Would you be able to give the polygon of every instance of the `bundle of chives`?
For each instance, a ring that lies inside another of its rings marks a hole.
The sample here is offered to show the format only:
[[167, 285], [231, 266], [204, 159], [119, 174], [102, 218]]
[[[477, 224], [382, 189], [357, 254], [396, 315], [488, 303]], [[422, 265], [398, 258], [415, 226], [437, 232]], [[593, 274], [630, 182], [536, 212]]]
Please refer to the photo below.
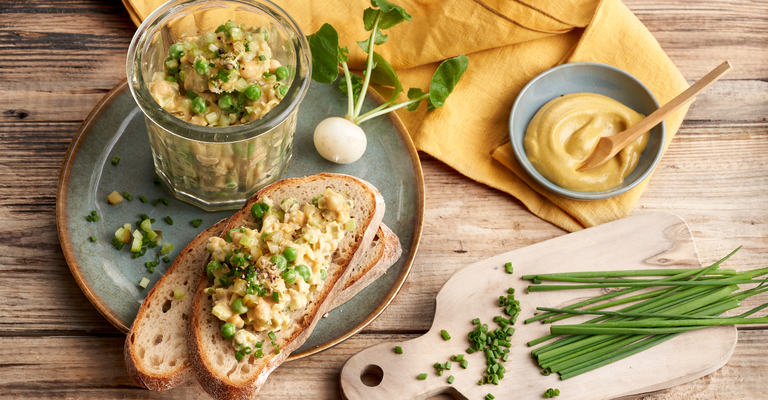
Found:
[[[524, 321], [548, 323], [577, 315], [596, 315], [597, 317], [578, 325], [553, 325], [550, 329], [551, 334], [527, 343], [532, 346], [560, 337], [555, 341], [533, 350], [532, 354], [545, 374], [556, 372], [564, 380], [622, 359], [659, 344], [687, 331], [718, 325], [751, 324], [767, 324], [768, 317], [752, 318], [746, 317], [768, 307], [767, 303], [734, 317], [719, 317], [722, 313], [739, 307], [743, 299], [768, 291], [767, 280], [756, 280], [752, 278], [768, 274], [768, 268], [738, 273], [733, 270], [719, 269], [719, 265], [736, 252], [738, 248], [711, 266], [698, 269], [668, 270], [649, 270], [528, 275], [522, 278], [535, 282], [527, 291], [617, 287], [626, 288], [563, 308], [537, 308], [544, 313]], [[586, 283], [581, 285], [537, 285], [543, 281]], [[739, 284], [758, 283], [757, 287], [737, 292]], [[617, 311], [598, 311], [607, 307], [631, 304]], [[651, 292], [626, 296], [639, 290], [659, 287]], [[662, 279], [627, 279], [634, 276], [648, 277], [668, 276]], [[596, 303], [600, 304], [584, 309], [578, 309]]]

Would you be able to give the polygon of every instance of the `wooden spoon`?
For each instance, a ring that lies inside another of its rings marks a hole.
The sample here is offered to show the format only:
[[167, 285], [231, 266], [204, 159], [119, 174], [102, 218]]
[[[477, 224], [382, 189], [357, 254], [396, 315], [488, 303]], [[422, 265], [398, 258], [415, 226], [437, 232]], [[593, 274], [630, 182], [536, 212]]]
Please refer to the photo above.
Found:
[[730, 62], [726, 61], [720, 65], [673, 99], [658, 109], [635, 125], [626, 130], [615, 135], [605, 137], [601, 137], [595, 150], [590, 157], [577, 171], [582, 172], [594, 169], [602, 165], [614, 156], [625, 147], [640, 136], [661, 122], [672, 113], [690, 101], [697, 95], [707, 88], [727, 72], [731, 67]]

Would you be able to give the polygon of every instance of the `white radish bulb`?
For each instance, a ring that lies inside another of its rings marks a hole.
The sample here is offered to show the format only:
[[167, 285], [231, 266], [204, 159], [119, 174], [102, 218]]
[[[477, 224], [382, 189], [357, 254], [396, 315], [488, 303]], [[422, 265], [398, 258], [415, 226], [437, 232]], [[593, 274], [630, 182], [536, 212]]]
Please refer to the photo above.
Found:
[[317, 126], [314, 132], [314, 143], [317, 150], [324, 159], [340, 164], [348, 164], [357, 160], [364, 154], [367, 144], [366, 136], [363, 130], [358, 126], [352, 122], [346, 119], [338, 117], [330, 117], [320, 122]]

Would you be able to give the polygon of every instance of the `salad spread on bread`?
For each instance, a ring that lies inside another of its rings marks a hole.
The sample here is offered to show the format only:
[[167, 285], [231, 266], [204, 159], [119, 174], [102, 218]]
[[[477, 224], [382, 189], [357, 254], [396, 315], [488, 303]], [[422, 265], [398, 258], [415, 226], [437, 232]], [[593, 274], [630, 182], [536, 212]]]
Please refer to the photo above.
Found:
[[345, 195], [327, 188], [323, 194], [315, 197], [312, 202], [301, 205], [293, 198], [285, 198], [277, 205], [267, 197], [252, 206], [251, 211], [255, 221], [247, 221], [240, 228], [229, 230], [224, 237], [210, 237], [207, 247], [212, 259], [205, 268], [208, 276], [214, 280], [214, 285], [206, 290], [212, 297], [212, 314], [222, 321], [221, 334], [231, 340], [239, 360], [249, 354], [262, 355], [262, 343], [246, 326], [257, 332], [269, 331], [269, 335], [288, 327], [290, 311], [304, 308], [313, 298], [313, 293], [322, 288], [332, 256], [346, 233], [355, 229], [355, 220], [349, 216], [354, 202]]

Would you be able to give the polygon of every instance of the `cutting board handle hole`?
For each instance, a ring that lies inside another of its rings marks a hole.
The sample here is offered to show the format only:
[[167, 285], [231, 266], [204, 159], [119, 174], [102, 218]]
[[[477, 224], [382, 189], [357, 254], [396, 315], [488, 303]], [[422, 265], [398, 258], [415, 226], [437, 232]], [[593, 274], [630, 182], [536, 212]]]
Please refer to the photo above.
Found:
[[384, 373], [380, 366], [371, 364], [365, 367], [360, 377], [361, 381], [368, 387], [373, 387], [377, 386], [382, 382]]

